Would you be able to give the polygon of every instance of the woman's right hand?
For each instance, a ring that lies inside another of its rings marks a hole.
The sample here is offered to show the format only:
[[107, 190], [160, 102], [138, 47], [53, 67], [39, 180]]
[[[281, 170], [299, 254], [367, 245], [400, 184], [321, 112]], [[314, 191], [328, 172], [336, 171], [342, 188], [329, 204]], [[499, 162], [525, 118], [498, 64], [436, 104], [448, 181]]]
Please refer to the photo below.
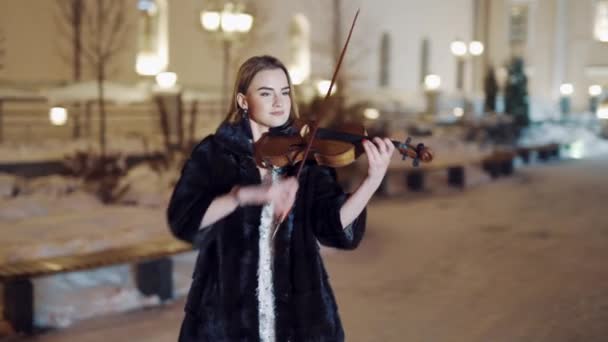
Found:
[[298, 188], [298, 183], [294, 176], [286, 179], [280, 180], [271, 184], [255, 185], [241, 187], [235, 190], [235, 197], [239, 205], [261, 205], [269, 203], [273, 203], [274, 206], [275, 216], [281, 216], [289, 211], [293, 205]]

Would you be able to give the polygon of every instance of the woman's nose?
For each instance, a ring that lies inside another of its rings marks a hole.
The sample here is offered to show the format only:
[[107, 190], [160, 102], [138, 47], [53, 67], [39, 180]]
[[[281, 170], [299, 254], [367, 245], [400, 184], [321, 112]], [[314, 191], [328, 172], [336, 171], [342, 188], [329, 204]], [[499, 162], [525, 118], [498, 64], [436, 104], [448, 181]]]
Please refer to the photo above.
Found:
[[283, 104], [281, 100], [280, 96], [274, 96], [273, 101], [273, 107], [282, 107]]

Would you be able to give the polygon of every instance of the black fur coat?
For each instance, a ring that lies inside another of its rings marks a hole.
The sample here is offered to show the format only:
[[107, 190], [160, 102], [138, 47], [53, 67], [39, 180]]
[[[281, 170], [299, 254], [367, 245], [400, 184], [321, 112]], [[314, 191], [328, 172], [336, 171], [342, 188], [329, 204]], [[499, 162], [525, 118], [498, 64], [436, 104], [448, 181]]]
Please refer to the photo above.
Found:
[[[200, 249], [185, 309], [186, 313], [180, 333], [179, 341], [259, 341], [257, 289], [257, 274], [259, 251], [259, 229], [262, 206], [242, 206], [210, 227], [198, 231], [199, 225], [206, 210], [215, 197], [229, 192], [234, 185], [260, 184], [261, 180], [252, 153], [253, 149], [248, 121], [243, 120], [237, 124], [222, 124], [214, 135], [207, 136], [193, 151], [183, 168], [181, 176], [175, 187], [167, 212], [168, 221], [173, 234], [179, 238], [193, 243]], [[299, 180], [299, 188], [294, 208], [279, 229], [274, 242], [273, 279], [275, 297], [276, 337], [277, 342], [292, 341], [344, 341], [344, 334], [334, 296], [320, 255], [317, 241], [328, 246], [344, 249], [355, 249], [364, 235], [366, 215], [365, 210], [350, 226], [343, 230], [340, 222], [339, 211], [347, 196], [336, 182], [335, 170], [310, 163], [304, 167]]]

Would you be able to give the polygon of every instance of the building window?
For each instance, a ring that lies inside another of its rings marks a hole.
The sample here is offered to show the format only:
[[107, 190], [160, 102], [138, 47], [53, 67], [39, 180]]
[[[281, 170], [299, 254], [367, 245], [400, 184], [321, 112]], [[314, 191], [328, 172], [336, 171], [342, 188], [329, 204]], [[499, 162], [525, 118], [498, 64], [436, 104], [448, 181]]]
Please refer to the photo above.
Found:
[[151, 76], [166, 70], [168, 63], [168, 23], [167, 0], [138, 0], [137, 4], [138, 14], [138, 51], [136, 61], [136, 70], [138, 74]]
[[515, 3], [511, 5], [509, 16], [509, 39], [511, 46], [519, 46], [521, 47], [526, 45], [528, 37], [528, 26], [529, 8], [528, 4], [524, 3]]
[[602, 42], [608, 42], [608, 1], [597, 1], [595, 5], [594, 30], [594, 38]]

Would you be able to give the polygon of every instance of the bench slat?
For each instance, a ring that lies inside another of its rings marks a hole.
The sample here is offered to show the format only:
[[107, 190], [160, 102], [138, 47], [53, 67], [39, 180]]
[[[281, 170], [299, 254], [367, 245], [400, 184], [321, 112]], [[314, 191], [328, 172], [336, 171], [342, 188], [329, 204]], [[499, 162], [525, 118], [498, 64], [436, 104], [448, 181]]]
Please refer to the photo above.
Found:
[[191, 250], [193, 247], [189, 244], [180, 241], [169, 239], [164, 239], [137, 244], [139, 245], [114, 248], [101, 251], [81, 254], [61, 256], [29, 261], [19, 262], [0, 265], [0, 282], [9, 279], [28, 278], [59, 273], [88, 269], [125, 263], [132, 263], [157, 258]]

